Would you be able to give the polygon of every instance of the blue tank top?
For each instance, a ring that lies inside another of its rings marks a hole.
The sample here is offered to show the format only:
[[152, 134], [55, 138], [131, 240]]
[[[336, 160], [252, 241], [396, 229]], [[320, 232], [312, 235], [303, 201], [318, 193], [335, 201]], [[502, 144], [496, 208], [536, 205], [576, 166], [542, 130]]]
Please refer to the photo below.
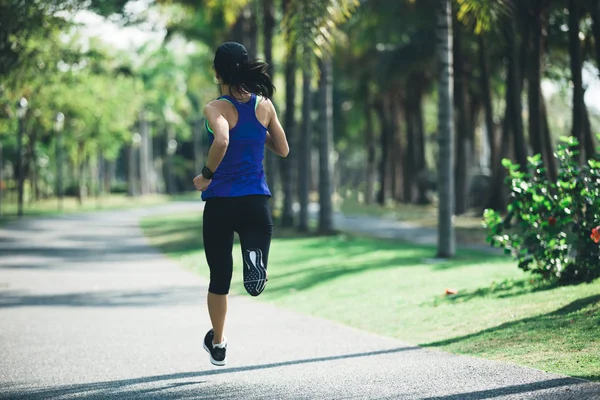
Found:
[[[230, 96], [220, 96], [218, 100], [228, 101], [235, 107], [238, 113], [238, 121], [236, 125], [229, 133], [229, 144], [225, 156], [217, 169], [209, 186], [202, 194], [202, 200], [218, 197], [237, 197], [249, 195], [263, 195], [272, 196], [266, 181], [263, 165], [267, 128], [260, 123], [256, 116], [256, 108], [260, 98], [253, 93], [248, 102], [243, 103]], [[206, 125], [211, 146], [214, 138], [207, 120]]]

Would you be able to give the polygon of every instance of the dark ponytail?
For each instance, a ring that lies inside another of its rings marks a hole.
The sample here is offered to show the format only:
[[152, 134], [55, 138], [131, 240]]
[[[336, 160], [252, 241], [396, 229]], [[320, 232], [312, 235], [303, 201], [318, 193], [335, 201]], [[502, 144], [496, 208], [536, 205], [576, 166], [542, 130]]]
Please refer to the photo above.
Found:
[[271, 99], [274, 93], [275, 88], [268, 73], [268, 64], [256, 60], [254, 61], [245, 61], [238, 63], [225, 65], [215, 66], [216, 71], [219, 75], [223, 82], [239, 92], [247, 92], [256, 94]]
[[236, 42], [228, 42], [219, 46], [215, 55], [214, 66], [216, 72], [223, 82], [239, 92], [247, 92], [257, 94], [269, 99], [273, 96], [275, 89], [268, 71], [268, 64], [255, 60], [248, 59], [248, 53], [244, 46]]
[[240, 86], [235, 88], [238, 90], [242, 89], [248, 92], [257, 94], [269, 99], [272, 99], [275, 89], [268, 71], [268, 64], [262, 62], [256, 61], [247, 62], [240, 64], [240, 71], [241, 81]]

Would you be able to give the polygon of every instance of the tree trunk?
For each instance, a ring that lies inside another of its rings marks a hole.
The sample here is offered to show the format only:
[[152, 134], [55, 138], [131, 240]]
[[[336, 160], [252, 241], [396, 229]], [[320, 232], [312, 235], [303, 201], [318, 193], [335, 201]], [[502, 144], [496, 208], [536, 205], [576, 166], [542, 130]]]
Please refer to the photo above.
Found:
[[30, 136], [29, 143], [29, 154], [28, 163], [29, 165], [28, 170], [30, 173], [30, 194], [29, 203], [33, 203], [39, 199], [39, 186], [38, 177], [39, 179], [37, 160], [37, 153], [36, 149], [37, 143], [37, 132], [34, 128]]
[[590, 9], [590, 13], [592, 17], [593, 22], [592, 27], [594, 37], [595, 49], [595, 55], [597, 67], [600, 77], [600, 0], [591, 0]]
[[421, 74], [414, 88], [413, 96], [414, 100], [413, 109], [415, 142], [416, 166], [415, 170], [417, 173], [416, 183], [417, 197], [417, 203], [422, 205], [429, 204], [431, 201], [428, 196], [428, 174], [425, 151], [426, 136], [425, 134], [423, 104], [424, 82], [424, 76]]
[[245, 29], [244, 31], [245, 22], [244, 11], [242, 11], [238, 17], [232, 28], [230, 36], [231, 40], [242, 44], [247, 46], [247, 42], [243, 39], [245, 39]]
[[568, 20], [569, 32], [568, 36], [569, 40], [569, 48], [571, 75], [571, 79], [573, 86], [572, 130], [571, 135], [577, 139], [579, 143], [578, 149], [580, 150], [579, 161], [585, 159], [585, 152], [583, 130], [583, 109], [585, 106], [582, 79], [582, 65], [579, 34], [580, 10], [576, 0], [569, 0], [569, 13]]
[[[273, 0], [263, 0], [263, 29], [264, 51], [265, 61], [268, 65], [268, 72], [271, 77], [274, 77], [274, 71], [272, 55], [273, 39], [273, 33], [275, 22], [274, 17]], [[275, 200], [277, 190], [276, 184], [277, 180], [277, 162], [276, 155], [270, 151], [266, 151], [265, 163], [266, 165], [267, 184]]]
[[17, 140], [17, 148], [16, 150], [17, 154], [16, 165], [17, 179], [18, 201], [18, 216], [23, 216], [24, 179], [25, 180], [23, 157], [23, 125], [23, 121], [19, 119], [19, 130]]
[[[472, 153], [471, 150], [468, 103], [466, 87], [467, 85], [463, 62], [461, 29], [453, 29], [453, 44], [454, 82], [455, 105], [457, 113], [456, 124], [457, 133], [456, 135], [455, 182], [455, 208], [454, 212], [458, 215], [464, 214], [468, 208], [468, 187], [469, 159]], [[453, 18], [454, 23], [453, 27], [458, 27], [457, 19]]]
[[150, 141], [145, 111], [141, 111], [139, 115], [139, 132], [141, 137], [139, 150], [140, 192], [141, 195], [147, 195], [150, 193], [149, 176], [150, 169], [149, 148], [149, 143]]
[[[507, 87], [507, 106], [510, 106], [507, 112], [509, 117], [510, 129], [513, 135], [513, 148], [516, 160], [523, 170], [527, 164], [528, 151], [523, 130], [522, 109], [521, 95], [523, 90], [523, 83], [525, 75], [525, 62], [528, 51], [529, 30], [528, 25], [524, 25], [523, 40], [521, 51], [521, 58], [519, 58], [518, 46], [516, 34], [517, 26], [516, 22], [512, 20], [511, 25], [506, 28], [505, 33], [507, 41], [507, 56], [508, 60]], [[520, 59], [521, 65], [518, 64]]]
[[257, 58], [258, 50], [258, 29], [257, 14], [253, 4], [251, 2], [246, 11], [247, 31], [247, 48], [250, 59]]
[[84, 144], [81, 141], [79, 144], [80, 158], [78, 168], [78, 182], [77, 199], [80, 207], [82, 206], [84, 197], [86, 197], [86, 186], [85, 175], [86, 159], [83, 155]]
[[333, 168], [331, 155], [333, 150], [333, 81], [331, 60], [325, 59], [320, 62], [320, 70], [321, 76], [320, 89], [322, 121], [324, 128], [319, 138], [319, 232], [323, 234], [329, 234], [334, 231], [333, 210], [332, 200], [333, 190]]
[[114, 166], [114, 161], [106, 160], [105, 159], [104, 168], [103, 179], [104, 192], [109, 195], [111, 194], [111, 184], [113, 176]]
[[199, 175], [201, 172], [204, 164], [203, 161], [203, 118], [196, 118], [193, 123], [192, 129], [193, 143], [194, 169], [194, 174]]
[[3, 199], [5, 186], [4, 175], [4, 165], [3, 152], [3, 148], [2, 141], [0, 141], [0, 217], [4, 216], [3, 215]]
[[169, 123], [167, 127], [166, 143], [164, 145], [166, 149], [165, 161], [166, 183], [166, 190], [167, 194], [171, 195], [175, 193], [176, 189], [175, 179], [174, 166], [173, 162], [176, 150], [174, 149], [170, 149], [169, 146], [171, 140], [175, 140], [176, 135], [175, 130], [173, 124]]
[[389, 163], [391, 193], [394, 200], [399, 201], [405, 201], [403, 185], [406, 174], [406, 166], [404, 161], [406, 157], [403, 147], [402, 138], [402, 126], [401, 122], [402, 116], [401, 101], [401, 97], [399, 93], [394, 93], [390, 98], [389, 107], [390, 129], [389, 146], [391, 150], [388, 157]]
[[311, 146], [312, 127], [311, 120], [312, 103], [311, 82], [311, 76], [309, 71], [305, 69], [303, 73], [303, 94], [302, 117], [302, 134], [300, 137], [298, 170], [299, 178], [298, 182], [299, 184], [298, 189], [300, 204], [300, 217], [298, 229], [302, 232], [307, 232], [309, 229], [309, 215], [308, 211], [309, 201], [310, 180]]
[[[285, 63], [285, 117], [284, 121], [287, 138], [291, 148], [288, 157], [280, 159], [283, 190], [283, 197], [282, 226], [291, 228], [294, 224], [294, 213], [293, 208], [296, 183], [296, 173], [295, 168], [297, 164], [297, 147], [295, 115], [296, 77], [296, 62], [297, 50], [294, 43], [291, 47]], [[288, 1], [284, 1], [284, 15], [287, 9]]]
[[365, 200], [366, 204], [372, 204], [374, 201], [374, 188], [376, 176], [376, 167], [375, 163], [376, 151], [376, 140], [374, 130], [371, 106], [370, 99], [370, 95], [367, 87], [367, 91], [365, 97], [366, 132], [365, 138], [366, 138], [367, 157], [366, 176], [366, 187]]
[[387, 114], [387, 105], [386, 96], [382, 95], [382, 99], [377, 99], [376, 108], [380, 122], [380, 135], [381, 157], [379, 165], [379, 172], [380, 188], [377, 197], [377, 201], [380, 205], [384, 206], [388, 195], [389, 165], [389, 148], [390, 126]]
[[506, 208], [505, 189], [505, 183], [506, 171], [502, 163], [503, 158], [508, 158], [511, 145], [512, 136], [510, 130], [510, 121], [509, 117], [510, 111], [506, 110], [502, 125], [500, 150], [494, 165], [492, 165], [492, 176], [490, 180], [490, 188], [489, 197], [485, 208], [488, 208], [499, 211], [504, 211]]
[[489, 147], [489, 164], [491, 169], [496, 164], [498, 144], [495, 133], [495, 127], [493, 117], [493, 113], [492, 98], [489, 77], [488, 62], [485, 39], [482, 33], [478, 37], [478, 49], [480, 73], [480, 82], [483, 98], [483, 104], [485, 115], [485, 123], [487, 134], [487, 139]]
[[584, 117], [584, 143], [586, 155], [588, 160], [596, 157], [597, 150], [591, 125], [587, 108], [584, 103], [583, 111]]
[[452, 16], [450, 0], [441, 0], [438, 7], [436, 37], [437, 35], [437, 53], [439, 81], [438, 98], [438, 130], [439, 152], [438, 183], [439, 200], [438, 205], [438, 245], [437, 256], [443, 258], [453, 257], [455, 253], [455, 238], [453, 225], [454, 197], [454, 178], [453, 174], [454, 166], [453, 158], [454, 152], [453, 88], [452, 35]]
[[402, 200], [407, 203], [413, 203], [415, 193], [414, 189], [416, 185], [417, 173], [419, 167], [417, 159], [419, 156], [417, 152], [416, 137], [416, 108], [415, 104], [416, 98], [415, 94], [414, 75], [410, 74], [407, 78], [406, 87], [405, 105], [404, 108], [406, 127], [406, 153], [401, 158], [404, 162], [404, 169], [403, 196]]
[[132, 145], [130, 145], [128, 151], [128, 191], [130, 196], [135, 197], [138, 195], [137, 187], [136, 160], [136, 148]]
[[532, 49], [531, 65], [529, 69], [528, 88], [529, 120], [529, 133], [530, 145], [534, 154], [544, 155], [544, 150], [541, 111], [541, 68], [542, 46], [542, 5], [538, 2], [532, 2], [531, 26], [532, 32]]
[[547, 175], [552, 182], [556, 182], [558, 173], [556, 160], [554, 156], [554, 147], [551, 134], [549, 127], [547, 112], [545, 102], [540, 92], [541, 103], [542, 123], [542, 129], [544, 148], [544, 153], [543, 157], [545, 166], [547, 171]]
[[62, 136], [62, 132], [57, 132], [56, 137], [56, 168], [57, 166], [56, 175], [56, 192], [58, 199], [58, 210], [61, 211], [63, 210], [64, 193], [64, 184], [63, 169], [64, 161]]

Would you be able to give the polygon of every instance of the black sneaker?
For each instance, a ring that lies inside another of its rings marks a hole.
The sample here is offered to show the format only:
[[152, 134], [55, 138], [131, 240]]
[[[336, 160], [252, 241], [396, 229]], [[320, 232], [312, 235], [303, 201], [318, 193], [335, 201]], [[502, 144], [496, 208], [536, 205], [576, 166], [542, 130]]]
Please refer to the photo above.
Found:
[[267, 271], [263, 263], [262, 256], [262, 252], [259, 250], [246, 250], [244, 253], [244, 267], [243, 271], [244, 279], [244, 286], [247, 292], [252, 296], [259, 296], [265, 288], [267, 280]]
[[203, 347], [210, 355], [210, 360], [212, 364], [218, 366], [225, 366], [227, 361], [226, 357], [226, 353], [227, 343], [225, 337], [222, 343], [217, 345], [213, 345], [214, 333], [213, 328], [207, 332], [207, 333], [204, 339]]

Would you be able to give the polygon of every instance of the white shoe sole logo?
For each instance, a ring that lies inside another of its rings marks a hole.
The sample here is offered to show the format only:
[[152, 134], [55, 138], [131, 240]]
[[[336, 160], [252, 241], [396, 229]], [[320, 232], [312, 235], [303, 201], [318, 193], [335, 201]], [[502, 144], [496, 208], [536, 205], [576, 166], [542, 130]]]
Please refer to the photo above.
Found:
[[262, 261], [262, 251], [259, 249], [254, 249], [250, 250], [246, 250], [244, 259], [246, 267], [248, 270], [244, 284], [246, 288], [251, 294], [256, 293], [260, 294], [264, 290], [266, 283], [267, 273]]

